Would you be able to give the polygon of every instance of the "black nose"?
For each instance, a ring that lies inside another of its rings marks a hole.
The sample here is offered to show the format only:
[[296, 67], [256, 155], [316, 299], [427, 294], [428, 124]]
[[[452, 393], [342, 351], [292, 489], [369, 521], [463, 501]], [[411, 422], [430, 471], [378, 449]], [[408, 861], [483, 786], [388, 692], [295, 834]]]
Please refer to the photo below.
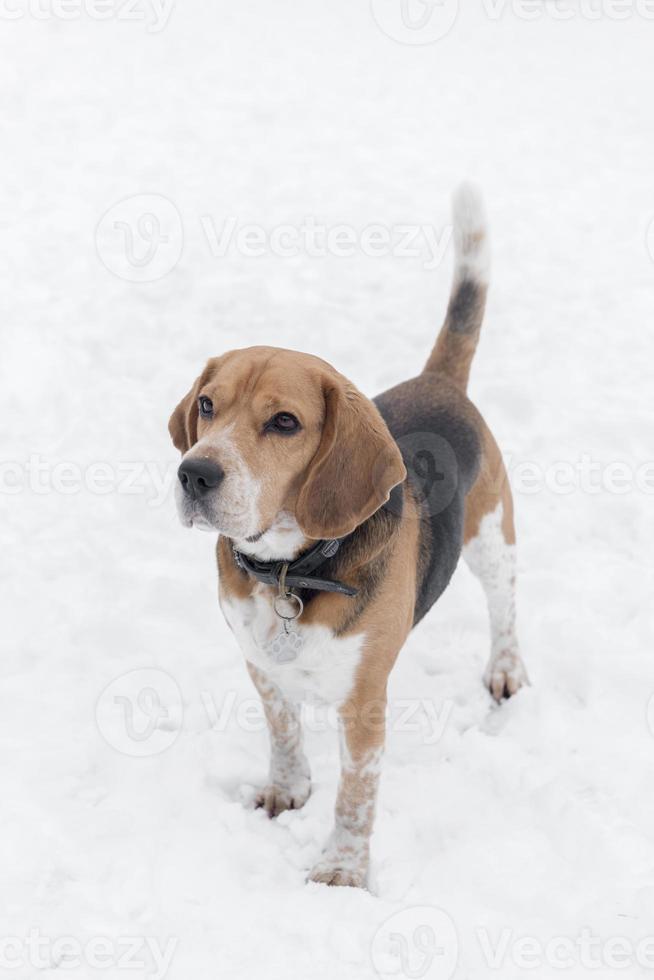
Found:
[[216, 488], [220, 483], [224, 475], [222, 468], [216, 463], [206, 459], [191, 459], [183, 461], [178, 470], [178, 477], [185, 492], [194, 498], [198, 498]]

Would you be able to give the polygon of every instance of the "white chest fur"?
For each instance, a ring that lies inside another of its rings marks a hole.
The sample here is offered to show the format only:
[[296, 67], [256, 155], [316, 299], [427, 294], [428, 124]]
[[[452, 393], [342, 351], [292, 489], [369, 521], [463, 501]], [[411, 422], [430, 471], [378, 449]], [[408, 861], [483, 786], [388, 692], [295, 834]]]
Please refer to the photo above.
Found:
[[280, 663], [271, 651], [271, 640], [283, 627], [282, 621], [275, 614], [270, 599], [270, 591], [258, 585], [249, 599], [232, 599], [221, 594], [221, 608], [247, 660], [267, 675], [281, 690], [288, 699], [295, 702], [305, 701], [336, 704], [345, 700], [352, 689], [356, 670], [360, 660], [364, 634], [338, 639], [327, 626], [293, 624], [301, 641], [296, 659]]

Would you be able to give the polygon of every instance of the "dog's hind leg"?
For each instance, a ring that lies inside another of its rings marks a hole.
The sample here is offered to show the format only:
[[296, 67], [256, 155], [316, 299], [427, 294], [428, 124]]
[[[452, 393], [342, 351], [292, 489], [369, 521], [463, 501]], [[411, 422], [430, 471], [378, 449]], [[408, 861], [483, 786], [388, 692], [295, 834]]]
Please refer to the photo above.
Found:
[[473, 573], [479, 578], [487, 598], [491, 631], [491, 654], [483, 678], [494, 698], [499, 701], [514, 694], [529, 681], [519, 650], [516, 628], [515, 590], [516, 586], [516, 553], [512, 495], [507, 475], [499, 451], [491, 434], [487, 429], [484, 435], [484, 461], [479, 476], [466, 501], [463, 556]]

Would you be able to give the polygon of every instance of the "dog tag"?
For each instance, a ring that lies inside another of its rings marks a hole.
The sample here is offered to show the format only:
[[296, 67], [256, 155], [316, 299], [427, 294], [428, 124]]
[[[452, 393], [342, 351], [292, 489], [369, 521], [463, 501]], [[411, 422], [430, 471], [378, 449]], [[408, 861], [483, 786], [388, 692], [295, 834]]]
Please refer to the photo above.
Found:
[[294, 624], [303, 611], [303, 603], [299, 596], [292, 593], [284, 593], [280, 592], [273, 601], [273, 607], [276, 615], [282, 622], [282, 627], [277, 635], [265, 645], [264, 650], [279, 664], [291, 662], [297, 658], [303, 647], [303, 639], [297, 630]]
[[289, 624], [285, 622], [283, 627], [277, 635], [270, 641], [266, 645], [266, 651], [276, 663], [281, 664], [292, 662], [297, 658], [303, 647], [303, 640], [299, 633]]

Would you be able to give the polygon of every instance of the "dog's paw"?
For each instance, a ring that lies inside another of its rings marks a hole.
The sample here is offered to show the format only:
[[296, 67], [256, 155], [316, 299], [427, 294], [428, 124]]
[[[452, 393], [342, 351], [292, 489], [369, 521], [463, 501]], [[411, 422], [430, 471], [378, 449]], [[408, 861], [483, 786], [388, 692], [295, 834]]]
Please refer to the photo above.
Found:
[[326, 844], [319, 860], [309, 874], [308, 881], [334, 886], [362, 888], [367, 887], [369, 860], [369, 838], [352, 835], [336, 827]]
[[357, 870], [336, 864], [332, 864], [323, 861], [316, 864], [310, 873], [308, 880], [314, 882], [334, 886], [361, 888], [365, 888], [367, 881], [367, 874], [365, 870]]
[[308, 800], [310, 793], [310, 784], [307, 779], [306, 783], [299, 783], [290, 788], [276, 785], [269, 785], [257, 793], [254, 800], [254, 806], [258, 809], [264, 809], [269, 818], [273, 818], [287, 810], [300, 809]]
[[516, 652], [511, 650], [503, 652], [497, 656], [492, 658], [487, 667], [483, 680], [493, 697], [498, 703], [513, 696], [520, 688], [531, 685], [528, 676], [520, 655]]

